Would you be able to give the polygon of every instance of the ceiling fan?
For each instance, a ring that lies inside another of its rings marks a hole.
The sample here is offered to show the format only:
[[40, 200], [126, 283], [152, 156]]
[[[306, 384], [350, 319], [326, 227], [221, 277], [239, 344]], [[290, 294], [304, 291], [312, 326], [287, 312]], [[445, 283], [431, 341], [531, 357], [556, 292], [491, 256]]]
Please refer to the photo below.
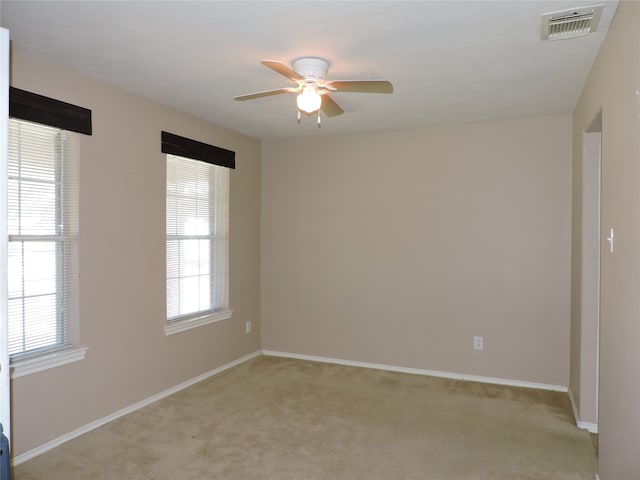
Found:
[[279, 61], [273, 60], [262, 60], [262, 64], [289, 79], [295, 86], [281, 88], [242, 95], [234, 97], [234, 100], [243, 101], [269, 96], [287, 93], [297, 93], [298, 122], [300, 122], [302, 112], [309, 114], [317, 113], [317, 122], [320, 127], [320, 110], [329, 117], [341, 115], [345, 112], [328, 94], [334, 92], [393, 93], [393, 85], [388, 80], [327, 80], [326, 76], [329, 66], [329, 62], [323, 58], [315, 57], [302, 57], [293, 61], [291, 67]]

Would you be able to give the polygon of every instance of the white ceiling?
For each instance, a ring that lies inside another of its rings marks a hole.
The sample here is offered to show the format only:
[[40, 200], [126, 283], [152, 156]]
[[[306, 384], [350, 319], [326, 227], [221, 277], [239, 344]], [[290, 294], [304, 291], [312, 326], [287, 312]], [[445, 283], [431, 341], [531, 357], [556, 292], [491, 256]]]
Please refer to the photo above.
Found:
[[[586, 0], [504, 1], [222, 1], [0, 1], [0, 24], [11, 30], [13, 48], [73, 69], [94, 78], [260, 139], [411, 128], [420, 126], [567, 113], [572, 111], [619, 2]], [[261, 58], [289, 62], [300, 56], [321, 56], [331, 61], [328, 79], [389, 79], [396, 87], [392, 95], [337, 92], [331, 95], [344, 109], [345, 115], [324, 119], [319, 130], [313, 117], [304, 117], [298, 125], [294, 95], [279, 95], [246, 102], [233, 101], [235, 95], [288, 86], [287, 79], [260, 64]], [[606, 4], [598, 31], [586, 37], [549, 42], [540, 41], [540, 14], [598, 3]]]

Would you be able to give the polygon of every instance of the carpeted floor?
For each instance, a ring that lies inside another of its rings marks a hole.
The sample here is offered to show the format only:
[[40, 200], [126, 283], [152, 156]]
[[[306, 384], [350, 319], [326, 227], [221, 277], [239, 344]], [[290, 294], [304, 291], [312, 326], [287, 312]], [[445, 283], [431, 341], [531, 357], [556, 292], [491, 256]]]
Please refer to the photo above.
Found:
[[73, 440], [16, 468], [14, 480], [129, 480], [148, 479], [197, 480], [214, 479], [237, 480], [459, 480], [593, 480], [598, 465], [589, 434], [574, 427], [567, 394], [451, 380], [321, 363], [261, 356]]

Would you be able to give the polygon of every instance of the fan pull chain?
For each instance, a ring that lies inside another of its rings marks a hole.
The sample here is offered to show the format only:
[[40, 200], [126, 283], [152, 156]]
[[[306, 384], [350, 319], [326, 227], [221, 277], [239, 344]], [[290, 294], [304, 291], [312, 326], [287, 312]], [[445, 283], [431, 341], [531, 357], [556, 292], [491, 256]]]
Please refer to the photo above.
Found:
[[[320, 112], [318, 109], [317, 118], [317, 127], [320, 128], [321, 128], [321, 117]], [[299, 109], [297, 112], [297, 123], [300, 124], [301, 122], [301, 112]]]

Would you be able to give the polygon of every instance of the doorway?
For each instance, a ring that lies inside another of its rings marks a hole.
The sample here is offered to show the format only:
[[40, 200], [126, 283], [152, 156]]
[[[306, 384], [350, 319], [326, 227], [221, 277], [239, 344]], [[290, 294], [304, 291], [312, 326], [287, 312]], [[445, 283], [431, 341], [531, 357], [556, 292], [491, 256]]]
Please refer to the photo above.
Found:
[[579, 427], [584, 428], [596, 434], [598, 429], [599, 342], [600, 322], [600, 268], [601, 246], [601, 194], [602, 148], [602, 117], [601, 112], [583, 135], [582, 179], [582, 258], [580, 338], [580, 374]]

